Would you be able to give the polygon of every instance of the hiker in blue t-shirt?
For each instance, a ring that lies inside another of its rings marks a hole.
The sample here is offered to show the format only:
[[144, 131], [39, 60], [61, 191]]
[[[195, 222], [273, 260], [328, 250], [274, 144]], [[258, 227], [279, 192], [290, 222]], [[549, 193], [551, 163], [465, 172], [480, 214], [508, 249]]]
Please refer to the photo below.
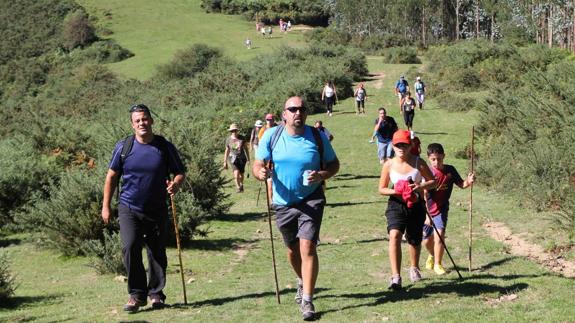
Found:
[[399, 102], [401, 102], [402, 98], [404, 98], [406, 94], [409, 90], [409, 84], [407, 80], [405, 79], [404, 75], [401, 75], [395, 86], [395, 95], [399, 97]]
[[335, 175], [339, 169], [339, 161], [328, 139], [318, 129], [305, 125], [307, 110], [301, 97], [291, 97], [286, 101], [282, 116], [286, 124], [267, 130], [261, 139], [252, 169], [254, 177], [262, 181], [271, 176], [273, 183], [273, 207], [276, 212], [276, 222], [288, 249], [288, 259], [297, 277], [297, 288], [295, 300], [299, 303], [304, 320], [314, 319], [315, 310], [312, 302], [316, 280], [318, 275], [318, 256], [316, 251], [324, 207], [326, 202], [322, 185], [323, 181]]
[[[105, 224], [109, 223], [111, 215], [111, 201], [121, 176], [122, 188], [119, 198], [118, 213], [123, 259], [127, 275], [130, 298], [124, 306], [124, 311], [135, 312], [147, 303], [147, 296], [151, 301], [153, 309], [163, 308], [166, 296], [163, 292], [166, 282], [167, 255], [165, 250], [168, 221], [167, 194], [174, 195], [185, 179], [185, 169], [174, 145], [162, 137], [154, 134], [152, 128], [154, 121], [148, 108], [142, 104], [133, 106], [130, 110], [131, 124], [135, 134], [116, 144], [105, 182], [101, 216]], [[149, 278], [146, 273], [142, 260], [142, 246], [147, 248]], [[175, 175], [172, 181], [169, 178], [170, 173]]]

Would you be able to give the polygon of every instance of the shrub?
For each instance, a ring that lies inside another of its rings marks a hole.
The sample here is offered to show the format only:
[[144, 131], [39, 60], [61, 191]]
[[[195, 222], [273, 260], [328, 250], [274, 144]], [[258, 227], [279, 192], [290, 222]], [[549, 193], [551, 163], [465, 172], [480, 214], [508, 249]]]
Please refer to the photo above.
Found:
[[176, 52], [174, 59], [169, 63], [158, 67], [158, 76], [162, 79], [176, 79], [191, 78], [207, 68], [211, 62], [221, 58], [222, 54], [219, 49], [212, 48], [202, 44], [197, 44], [187, 49]]
[[89, 266], [95, 269], [98, 273], [103, 274], [112, 273], [125, 275], [126, 273], [123, 262], [122, 249], [122, 244], [119, 232], [110, 232], [104, 231], [102, 240], [90, 240], [85, 242], [82, 247], [83, 252], [90, 258]]
[[417, 52], [416, 48], [412, 47], [391, 47], [393, 48], [388, 48], [381, 51], [381, 55], [383, 56], [383, 62], [390, 64], [417, 64], [422, 63], [417, 56]]
[[470, 110], [479, 108], [483, 103], [485, 99], [488, 94], [487, 92], [475, 92], [471, 93], [461, 92], [444, 92], [436, 96], [436, 99], [440, 107], [448, 110], [454, 112], [468, 111]]
[[41, 242], [60, 251], [65, 255], [83, 255], [82, 245], [86, 240], [102, 240], [103, 222], [99, 216], [102, 203], [102, 177], [97, 172], [78, 169], [71, 169], [62, 175], [59, 182], [52, 182], [49, 187], [50, 197], [44, 200], [41, 196], [36, 196], [33, 204], [26, 207], [24, 211], [17, 214], [16, 218], [21, 227], [38, 233]]
[[80, 62], [107, 63], [111, 63], [118, 62], [133, 56], [134, 54], [118, 45], [118, 44], [110, 40], [103, 41], [99, 41], [94, 43], [90, 46], [83, 49], [78, 49], [72, 52], [71, 55], [75, 60]]
[[15, 280], [14, 276], [10, 272], [10, 265], [8, 257], [4, 254], [0, 254], [0, 302], [6, 302], [10, 296], [14, 295], [15, 289], [17, 288], [15, 284]]
[[64, 23], [63, 36], [63, 45], [66, 49], [71, 50], [77, 47], [84, 47], [97, 40], [94, 28], [90, 22], [86, 13], [83, 9], [78, 9], [67, 16]]

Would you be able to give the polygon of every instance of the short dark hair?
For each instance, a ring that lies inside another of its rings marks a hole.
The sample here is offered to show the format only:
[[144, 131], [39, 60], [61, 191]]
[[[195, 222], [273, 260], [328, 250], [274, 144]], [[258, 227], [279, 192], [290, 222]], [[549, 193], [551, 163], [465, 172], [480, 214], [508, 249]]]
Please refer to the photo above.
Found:
[[445, 154], [444, 151], [444, 149], [442, 145], [438, 143], [432, 143], [428, 145], [427, 150], [427, 154], [428, 156], [432, 154]]
[[132, 114], [136, 112], [144, 112], [144, 114], [150, 118], [152, 118], [150, 110], [146, 105], [142, 104], [136, 104], [132, 106], [131, 106], [129, 110], [130, 116], [131, 119]]
[[319, 126], [323, 126], [323, 124], [321, 120], [316, 120], [315, 123], [321, 125]]
[[379, 111], [383, 111], [386, 115], [386, 109], [384, 107], [381, 107], [377, 110]]

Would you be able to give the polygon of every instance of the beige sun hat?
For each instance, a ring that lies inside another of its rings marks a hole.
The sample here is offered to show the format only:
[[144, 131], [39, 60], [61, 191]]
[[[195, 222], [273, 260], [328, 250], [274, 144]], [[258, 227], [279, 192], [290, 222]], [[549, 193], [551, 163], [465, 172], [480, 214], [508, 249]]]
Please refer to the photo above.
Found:
[[229, 128], [228, 131], [230, 131], [239, 130], [238, 125], [236, 123], [232, 123]]

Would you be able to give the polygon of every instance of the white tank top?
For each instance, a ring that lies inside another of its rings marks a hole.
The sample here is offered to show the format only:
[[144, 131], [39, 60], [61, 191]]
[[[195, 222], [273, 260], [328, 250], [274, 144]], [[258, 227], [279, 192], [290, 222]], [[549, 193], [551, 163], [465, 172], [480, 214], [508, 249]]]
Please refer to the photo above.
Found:
[[328, 97], [332, 97], [334, 95], [334, 91], [331, 87], [326, 85], [325, 88], [325, 96]]
[[402, 174], [392, 169], [390, 169], [390, 174], [389, 174], [391, 182], [395, 185], [399, 180], [403, 180], [407, 181], [410, 176], [415, 183], [420, 183], [422, 180], [422, 176], [420, 172], [417, 167], [418, 167], [419, 158], [417, 158], [415, 168], [409, 172], [405, 174]]

